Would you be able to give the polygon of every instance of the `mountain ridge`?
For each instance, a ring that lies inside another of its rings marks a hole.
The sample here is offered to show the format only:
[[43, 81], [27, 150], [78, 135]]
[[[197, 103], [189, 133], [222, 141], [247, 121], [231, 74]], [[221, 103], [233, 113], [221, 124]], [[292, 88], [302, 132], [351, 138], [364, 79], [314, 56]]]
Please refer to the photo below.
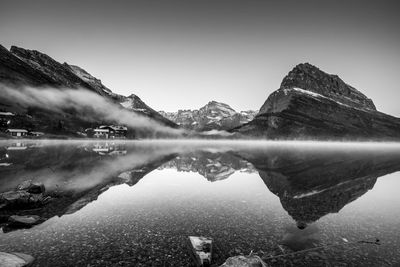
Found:
[[[60, 90], [64, 90], [64, 88], [77, 89], [84, 89], [97, 94], [103, 97], [109, 102], [116, 105], [116, 107], [129, 110], [134, 115], [140, 115], [154, 120], [162, 125], [174, 128], [179, 128], [176, 124], [163, 117], [157, 112], [142, 101], [139, 97], [132, 94], [128, 97], [114, 93], [108, 88], [101, 83], [101, 80], [96, 78], [79, 66], [71, 65], [67, 63], [60, 63], [49, 56], [36, 50], [30, 50], [14, 46], [8, 50], [4, 47], [0, 45], [0, 82], [7, 86], [14, 88], [14, 90], [26, 86], [31, 86], [37, 88], [52, 88]], [[91, 127], [93, 123], [86, 122], [85, 119], [78, 118], [80, 114], [74, 114], [51, 116], [44, 110], [27, 106], [23, 107], [18, 103], [13, 102], [0, 96], [0, 109], [12, 111], [21, 115], [18, 124], [13, 126], [37, 129], [49, 132], [57, 133], [56, 127], [45, 127], [45, 124], [59, 125], [63, 121], [68, 120], [65, 124], [64, 128], [68, 128], [66, 133], [83, 132], [84, 128]], [[120, 104], [131, 100], [131, 106], [124, 106]], [[143, 110], [138, 110], [132, 107], [139, 104]], [[25, 115], [33, 116], [33, 120]], [[103, 118], [99, 118], [100, 123]]]
[[[124, 96], [115, 93], [98, 79], [79, 66], [58, 62], [44, 53], [13, 46], [8, 50], [0, 45], [0, 82], [16, 89], [25, 86], [32, 86], [36, 88], [48, 88], [62, 90], [66, 88], [77, 89], [83, 88], [99, 95], [120, 109], [128, 110], [134, 115], [140, 115], [155, 121], [163, 126], [201, 132], [216, 130], [233, 132], [232, 137], [279, 139], [354, 140], [400, 140], [400, 119], [377, 111], [374, 102], [360, 91], [343, 81], [339, 76], [327, 73], [308, 63], [298, 64], [284, 77], [278, 89], [270, 94], [258, 112], [250, 110], [238, 112], [225, 103], [213, 101], [198, 109], [179, 110], [175, 112], [158, 112], [146, 104], [135, 94]], [[59, 134], [61, 130], [67, 134], [76, 134], [96, 125], [93, 121], [86, 121], [90, 116], [79, 117], [81, 114], [72, 108], [58, 114], [50, 114], [46, 107], [30, 107], [0, 96], [0, 111], [9, 111], [18, 114], [14, 118], [15, 123], [12, 127], [19, 127]], [[100, 118], [97, 123], [105, 124]], [[147, 136], [146, 129], [141, 136]]]
[[308, 63], [303, 63], [296, 66], [283, 80], [279, 89], [270, 94], [257, 115], [252, 121], [231, 130], [231, 132], [237, 133], [243, 136], [276, 139], [301, 139], [324, 140], [400, 140], [400, 119], [381, 112], [377, 111], [372, 100], [353, 87], [347, 84], [336, 75], [329, 74]]
[[204, 106], [198, 109], [193, 110], [189, 109], [179, 110], [175, 112], [169, 112], [159, 111], [160, 114], [179, 125], [183, 128], [189, 130], [203, 131], [218, 130], [228, 130], [248, 122], [254, 118], [258, 111], [254, 111], [250, 110], [237, 112], [227, 104], [211, 100]]

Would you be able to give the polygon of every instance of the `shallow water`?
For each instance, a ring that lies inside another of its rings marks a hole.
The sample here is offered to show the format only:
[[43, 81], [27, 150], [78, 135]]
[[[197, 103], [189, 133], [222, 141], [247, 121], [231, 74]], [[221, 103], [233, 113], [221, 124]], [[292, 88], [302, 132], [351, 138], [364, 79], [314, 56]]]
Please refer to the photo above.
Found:
[[[228, 256], [255, 253], [274, 266], [383, 266], [400, 263], [400, 235], [398, 231], [400, 224], [400, 195], [396, 192], [400, 186], [400, 146], [396, 144], [356, 144], [297, 142], [160, 141], [132, 142], [114, 142], [48, 141], [42, 142], [22, 141], [18, 142], [4, 141], [0, 143], [0, 193], [12, 190], [22, 181], [30, 179], [45, 184], [47, 194], [53, 197], [51, 201], [43, 207], [30, 210], [0, 210], [0, 215], [23, 214], [36, 214], [45, 218], [44, 222], [30, 229], [9, 229], [3, 223], [3, 233], [0, 232], [0, 251], [26, 253], [36, 257], [35, 266], [189, 266], [193, 264], [187, 244], [188, 235], [200, 235], [212, 237], [214, 241], [213, 264], [222, 264]], [[380, 245], [365, 243], [351, 243], [359, 241], [374, 241], [380, 238]], [[323, 246], [320, 250], [301, 251]]]

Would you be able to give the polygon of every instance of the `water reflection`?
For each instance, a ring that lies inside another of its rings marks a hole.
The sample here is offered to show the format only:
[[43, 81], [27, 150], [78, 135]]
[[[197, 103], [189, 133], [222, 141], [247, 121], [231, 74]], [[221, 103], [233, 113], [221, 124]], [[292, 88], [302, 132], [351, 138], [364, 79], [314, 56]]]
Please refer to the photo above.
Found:
[[321, 239], [319, 235], [320, 233], [318, 228], [315, 224], [303, 229], [303, 225], [298, 224], [297, 227], [293, 226], [287, 226], [285, 230], [285, 234], [279, 244], [286, 246], [292, 250], [297, 251], [313, 248], [321, 245]]
[[[375, 147], [368, 147], [353, 149], [299, 146], [239, 146], [234, 143], [192, 145], [172, 141], [155, 143], [127, 142], [77, 142], [60, 144], [55, 142], [39, 142], [5, 143], [0, 149], [0, 192], [13, 191], [19, 183], [29, 179], [45, 185], [45, 195], [51, 197], [51, 201], [34, 209], [0, 209], [0, 218], [12, 215], [38, 215], [45, 221], [61, 217], [60, 225], [71, 220], [66, 214], [78, 219], [81, 210], [97, 213], [104, 212], [103, 216], [121, 217], [147, 227], [139, 218], [135, 219], [130, 214], [151, 214], [150, 218], [168, 217], [167, 226], [174, 222], [170, 229], [176, 235], [204, 234], [197, 229], [207, 226], [208, 235], [219, 238], [221, 244], [215, 260], [220, 263], [228, 256], [243, 253], [246, 248], [258, 247], [260, 251], [271, 251], [279, 244], [292, 251], [318, 246], [326, 242], [321, 232], [327, 231], [316, 224], [328, 214], [341, 212], [345, 206], [359, 198], [373, 188], [379, 177], [398, 171], [400, 167], [400, 150]], [[138, 182], [151, 175], [155, 169], [159, 180], [152, 180], [154, 187], [142, 193], [143, 187], [138, 187]], [[284, 213], [270, 207], [273, 199], [263, 197], [270, 191], [278, 197]], [[184, 177], [190, 178], [192, 174], [200, 174], [209, 186], [196, 180], [187, 180], [182, 187]], [[242, 179], [236, 187], [236, 177], [248, 177], [258, 176], [259, 184]], [[179, 181], [167, 180], [172, 175], [171, 170], [176, 170], [182, 175]], [[45, 223], [32, 228], [43, 231], [51, 225]], [[135, 194], [135, 199], [119, 199], [126, 194]], [[293, 219], [282, 224], [285, 212]], [[199, 225], [199, 214], [208, 220]], [[176, 252], [177, 261], [182, 261], [183, 254]], [[108, 204], [118, 202], [118, 207], [107, 208]], [[163, 210], [178, 215], [172, 219]], [[0, 219], [0, 225], [6, 227], [8, 221]], [[126, 186], [138, 189], [132, 193]], [[89, 204], [99, 207], [94, 212]], [[12, 237], [12, 231], [2, 235]], [[186, 220], [193, 217], [189, 224]], [[184, 205], [194, 204], [190, 208]], [[191, 231], [182, 231], [194, 227]], [[140, 236], [144, 240], [148, 235]]]
[[222, 152], [197, 151], [195, 152], [185, 153], [181, 154], [172, 160], [160, 167], [160, 169], [169, 169], [173, 168], [181, 172], [193, 172], [198, 173], [209, 181], [213, 182], [223, 180], [228, 178], [237, 171], [252, 173], [256, 171], [252, 165], [247, 161], [236, 156], [231, 152], [220, 153]]
[[242, 156], [255, 166], [268, 189], [279, 197], [283, 207], [292, 217], [300, 228], [304, 228], [309, 224], [315, 222], [326, 214], [339, 212], [344, 206], [353, 201], [372, 189], [378, 177], [400, 170], [400, 154], [396, 151], [372, 150], [347, 151], [349, 150], [340, 150], [320, 151], [286, 150], [271, 152], [261, 152], [253, 154], [246, 153]]
[[38, 142], [20, 142], [8, 144], [1, 149], [0, 161], [1, 167], [0, 192], [10, 191], [28, 178], [45, 184], [47, 194], [53, 197], [51, 205], [58, 208], [51, 208], [54, 214], [46, 214], [45, 217], [72, 213], [94, 200], [103, 192], [113, 186], [124, 183], [132, 186], [154, 169], [175, 169], [182, 172], [195, 172], [212, 182], [226, 179], [237, 171], [252, 173], [257, 171], [268, 189], [280, 198], [282, 206], [295, 221], [299, 228], [304, 228], [327, 214], [339, 212], [344, 206], [372, 189], [378, 177], [400, 170], [400, 155], [397, 151], [375, 150], [370, 149], [355, 151], [339, 149], [323, 150], [296, 148], [284, 149], [273, 147], [266, 150], [226, 147], [215, 147], [210, 151], [209, 147], [192, 149], [186, 146], [179, 146], [168, 144], [149, 145], [109, 142], [80, 143], [73, 145], [59, 145], [55, 143], [46, 144]]

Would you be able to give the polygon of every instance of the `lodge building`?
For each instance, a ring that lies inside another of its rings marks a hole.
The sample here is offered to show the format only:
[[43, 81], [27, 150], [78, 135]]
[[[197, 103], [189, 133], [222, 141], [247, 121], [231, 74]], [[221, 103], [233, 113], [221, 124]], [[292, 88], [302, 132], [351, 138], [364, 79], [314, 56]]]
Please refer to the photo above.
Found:
[[103, 125], [96, 128], [94, 130], [94, 134], [93, 136], [97, 138], [112, 139], [117, 138], [126, 138], [127, 134], [127, 127], [123, 126], [115, 125], [105, 126], [107, 125]]

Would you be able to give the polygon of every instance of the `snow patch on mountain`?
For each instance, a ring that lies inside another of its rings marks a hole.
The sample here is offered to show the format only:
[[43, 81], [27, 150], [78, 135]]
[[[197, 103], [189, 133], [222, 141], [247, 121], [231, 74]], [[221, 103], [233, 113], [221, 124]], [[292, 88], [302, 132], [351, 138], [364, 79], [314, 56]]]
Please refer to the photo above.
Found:
[[210, 101], [208, 104], [197, 110], [179, 110], [176, 112], [166, 112], [160, 111], [159, 113], [165, 117], [186, 129], [206, 132], [212, 130], [228, 130], [248, 122], [252, 120], [258, 112], [249, 110], [237, 112], [227, 104], [215, 101]]

